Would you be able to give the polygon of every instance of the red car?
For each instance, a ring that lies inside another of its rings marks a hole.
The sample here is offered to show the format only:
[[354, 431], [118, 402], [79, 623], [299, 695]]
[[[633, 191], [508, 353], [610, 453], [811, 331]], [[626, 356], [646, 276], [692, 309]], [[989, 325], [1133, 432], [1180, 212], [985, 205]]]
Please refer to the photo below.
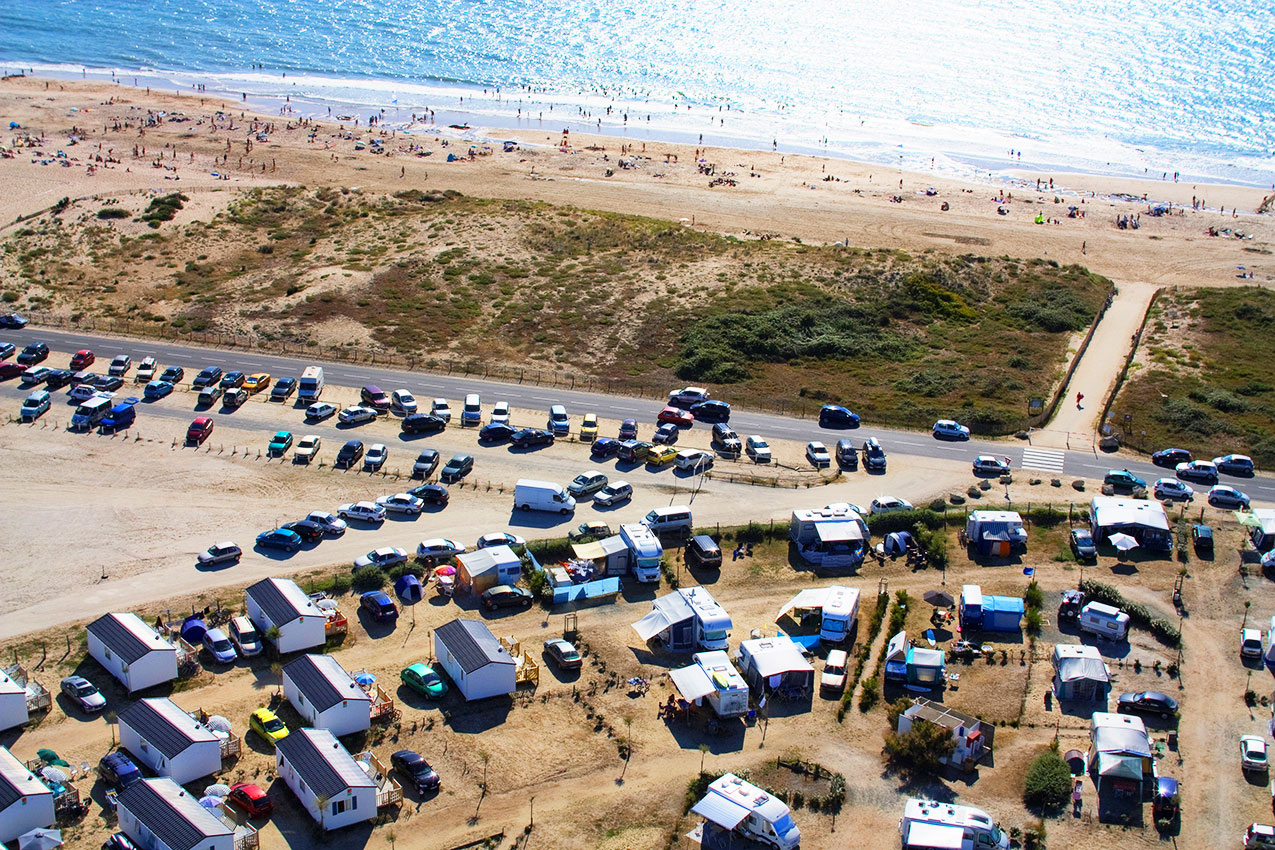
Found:
[[197, 417], [191, 424], [188, 429], [186, 436], [187, 442], [201, 445], [213, 431], [214, 423], [212, 419], [208, 417]]
[[22, 364], [11, 361], [0, 361], [0, 379], [6, 379], [22, 375], [25, 371], [27, 367]]
[[70, 369], [77, 371], [87, 368], [95, 362], [95, 354], [90, 350], [85, 349], [79, 351], [73, 355], [70, 361]]
[[658, 414], [657, 421], [661, 423], [671, 423], [681, 427], [690, 427], [694, 421], [694, 416], [690, 413], [677, 407], [671, 406], [667, 406]]
[[261, 818], [270, 816], [273, 811], [273, 804], [265, 791], [259, 786], [255, 784], [240, 783], [232, 786], [228, 800], [246, 812], [250, 818]]

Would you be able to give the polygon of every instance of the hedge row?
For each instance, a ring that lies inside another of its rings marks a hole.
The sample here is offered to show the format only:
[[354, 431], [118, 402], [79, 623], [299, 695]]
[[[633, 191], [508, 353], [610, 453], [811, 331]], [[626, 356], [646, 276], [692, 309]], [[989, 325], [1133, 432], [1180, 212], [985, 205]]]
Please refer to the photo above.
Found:
[[1129, 615], [1131, 623], [1148, 630], [1162, 643], [1173, 648], [1181, 647], [1181, 633], [1167, 620], [1155, 617], [1146, 605], [1126, 600], [1114, 586], [1091, 580], [1083, 580], [1080, 585], [1080, 589], [1088, 599], [1117, 607]]

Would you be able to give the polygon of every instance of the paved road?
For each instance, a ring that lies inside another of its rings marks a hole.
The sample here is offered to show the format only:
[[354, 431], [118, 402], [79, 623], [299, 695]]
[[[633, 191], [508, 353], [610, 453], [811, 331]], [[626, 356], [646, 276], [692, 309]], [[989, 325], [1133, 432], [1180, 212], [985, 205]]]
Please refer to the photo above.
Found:
[[[388, 390], [405, 387], [421, 398], [446, 397], [455, 405], [469, 392], [480, 392], [486, 404], [503, 399], [515, 407], [547, 410], [552, 403], [563, 403], [573, 415], [591, 411], [607, 418], [653, 422], [660, 405], [653, 400], [454, 376], [412, 372], [346, 363], [329, 363], [246, 351], [210, 349], [159, 341], [99, 336], [31, 327], [20, 331], [0, 330], [0, 342], [12, 342], [19, 348], [34, 340], [42, 340], [55, 350], [71, 351], [88, 348], [94, 351], [102, 368], [118, 353], [128, 353], [135, 361], [154, 355], [162, 366], [177, 365], [186, 369], [188, 377], [209, 364], [249, 372], [269, 372], [274, 376], [299, 375], [304, 366], [318, 363], [324, 367], [326, 381], [332, 385], [357, 387], [374, 383]], [[972, 440], [966, 443], [939, 442], [924, 433], [869, 427], [848, 431], [824, 430], [813, 420], [750, 411], [735, 407], [730, 424], [741, 435], [760, 434], [770, 439], [832, 442], [845, 435], [859, 441], [875, 435], [887, 452], [957, 461], [985, 453], [1010, 458], [1013, 468], [1039, 472], [1040, 477], [1100, 478], [1112, 467], [1126, 467], [1149, 482], [1168, 473], [1148, 462], [1108, 457], [1093, 453], [1034, 448], [1019, 441]], [[1241, 489], [1257, 501], [1275, 503], [1275, 478], [1266, 475], [1247, 480], [1223, 475], [1223, 482]], [[13, 398], [23, 395], [14, 379], [0, 385], [0, 395]], [[271, 431], [280, 426], [279, 421], [250, 421], [243, 415], [244, 422]], [[337, 437], [335, 429], [329, 432], [319, 429], [318, 433]], [[1228, 450], [1219, 446], [1219, 455]]]

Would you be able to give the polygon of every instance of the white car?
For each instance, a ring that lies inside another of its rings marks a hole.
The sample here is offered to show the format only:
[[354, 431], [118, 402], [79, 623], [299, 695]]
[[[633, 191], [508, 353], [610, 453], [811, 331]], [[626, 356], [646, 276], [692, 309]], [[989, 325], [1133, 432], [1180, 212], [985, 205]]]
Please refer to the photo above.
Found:
[[322, 527], [325, 533], [334, 536], [342, 536], [348, 527], [346, 521], [328, 512], [322, 511], [313, 511], [304, 518], [307, 520], [313, 522]]
[[970, 429], [952, 420], [937, 420], [932, 429], [933, 436], [937, 439], [951, 439], [964, 441], [968, 441], [970, 437]]
[[845, 688], [846, 676], [846, 670], [848, 659], [846, 650], [830, 650], [820, 677], [820, 689], [822, 693], [838, 695], [842, 694]]
[[765, 440], [760, 435], [752, 435], [747, 438], [745, 445], [745, 453], [756, 463], [763, 464], [771, 462], [772, 457], [770, 448]]
[[352, 425], [356, 425], [377, 420], [377, 415], [376, 411], [370, 408], [361, 406], [354, 406], [341, 410], [338, 416], [338, 421], [343, 424]]
[[808, 461], [817, 469], [830, 467], [831, 463], [831, 457], [826, 446], [822, 443], [817, 441], [813, 441], [806, 444], [805, 454]]
[[317, 454], [321, 446], [321, 438], [317, 435], [305, 435], [297, 444], [294, 451], [294, 462], [309, 464]]
[[404, 549], [395, 547], [383, 547], [369, 552], [354, 559], [353, 566], [355, 570], [369, 566], [376, 566], [384, 569], [407, 562], [407, 554]]
[[447, 559], [459, 554], [465, 553], [467, 549], [464, 545], [445, 538], [431, 538], [423, 541], [418, 545], [416, 557], [422, 560], [428, 559], [441, 560]]
[[363, 466], [366, 471], [378, 471], [384, 464], [388, 457], [388, 448], [383, 444], [373, 444], [366, 451], [363, 461]]
[[408, 493], [400, 493], [392, 495], [387, 495], [377, 498], [376, 503], [391, 513], [400, 513], [411, 516], [420, 514], [423, 508], [423, 500]]
[[1192, 501], [1194, 494], [1193, 488], [1181, 481], [1171, 478], [1160, 478], [1155, 481], [1153, 488], [1155, 498], [1161, 500], [1175, 500]]
[[616, 481], [610, 483], [594, 495], [593, 501], [596, 506], [612, 506], [632, 498], [632, 488], [630, 484], [624, 481]]
[[684, 388], [670, 392], [669, 397], [669, 404], [682, 407], [687, 407], [710, 399], [710, 394], [708, 390], [700, 387], [684, 387]]
[[305, 414], [306, 420], [316, 421], [320, 421], [328, 418], [337, 412], [337, 407], [331, 403], [323, 402], [317, 402], [307, 407]]
[[975, 475], [1004, 475], [1009, 473], [1010, 469], [1010, 465], [1007, 460], [988, 455], [979, 455], [974, 460], [972, 464], [972, 470]]
[[1268, 770], [1268, 758], [1266, 741], [1263, 737], [1255, 735], [1243, 735], [1240, 739], [1240, 750], [1243, 769], [1260, 772]]
[[390, 403], [391, 409], [407, 414], [414, 413], [418, 411], [418, 404], [413, 395], [407, 389], [398, 389], [391, 392]]
[[510, 406], [508, 402], [504, 401], [499, 401], [493, 406], [489, 421], [492, 423], [503, 424], [509, 424], [510, 418]]
[[1262, 635], [1260, 629], [1250, 628], [1244, 628], [1241, 634], [1241, 644], [1240, 653], [1242, 657], [1249, 658], [1260, 658], [1263, 654], [1263, 648]]
[[870, 503], [869, 510], [870, 514], [874, 515], [898, 511], [904, 511], [913, 510], [913, 505], [906, 500], [894, 497], [883, 496], [875, 499]]
[[198, 553], [196, 557], [199, 564], [206, 566], [212, 566], [224, 563], [237, 564], [242, 556], [242, 550], [237, 544], [228, 541], [214, 544], [207, 549]]
[[372, 502], [362, 501], [356, 503], [340, 505], [336, 514], [343, 519], [378, 523], [385, 520], [386, 513], [384, 508]]
[[525, 546], [526, 542], [524, 538], [514, 534], [506, 532], [497, 532], [484, 535], [477, 540], [476, 549], [482, 549], [497, 546], [501, 546], [520, 547]]
[[113, 397], [113, 394], [96, 389], [92, 384], [78, 384], [69, 391], [69, 398], [73, 401], [82, 402], [94, 397], [99, 396]]
[[674, 462], [675, 468], [679, 470], [700, 472], [712, 468], [714, 464], [714, 456], [709, 452], [697, 449], [686, 449], [678, 452]]
[[447, 400], [443, 398], [436, 398], [432, 401], [430, 413], [448, 423], [451, 421], [451, 409]]

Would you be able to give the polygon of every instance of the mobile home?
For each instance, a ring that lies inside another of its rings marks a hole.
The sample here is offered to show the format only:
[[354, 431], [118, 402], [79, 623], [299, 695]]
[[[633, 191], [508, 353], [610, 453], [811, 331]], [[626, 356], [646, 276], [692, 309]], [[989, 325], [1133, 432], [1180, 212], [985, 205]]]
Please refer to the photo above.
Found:
[[152, 628], [131, 612], [106, 614], [89, 624], [86, 629], [89, 654], [112, 675], [120, 681], [130, 693], [176, 679], [178, 675], [177, 648], [164, 639]]
[[13, 842], [23, 834], [33, 829], [53, 826], [56, 818], [52, 791], [6, 748], [0, 746], [0, 843]]

